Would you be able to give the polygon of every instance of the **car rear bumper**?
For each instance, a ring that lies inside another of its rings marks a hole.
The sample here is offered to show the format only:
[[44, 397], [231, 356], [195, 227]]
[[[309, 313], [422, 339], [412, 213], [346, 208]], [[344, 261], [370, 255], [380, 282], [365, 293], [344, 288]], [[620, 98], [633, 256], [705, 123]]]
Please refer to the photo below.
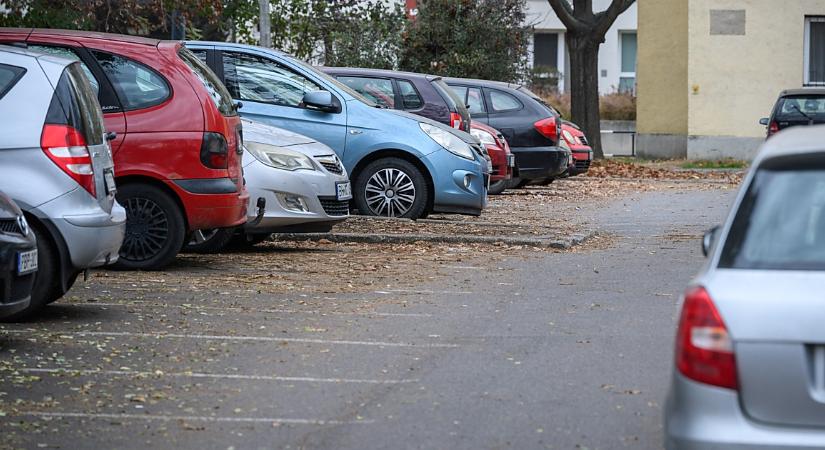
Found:
[[49, 220], [59, 231], [65, 241], [73, 267], [79, 270], [107, 265], [117, 261], [125, 230], [126, 214], [123, 207], [116, 203], [108, 214], [101, 210], [94, 214], [76, 215], [65, 215], [60, 218]]
[[569, 151], [558, 147], [511, 147], [511, 151], [515, 156], [520, 178], [524, 180], [534, 180], [552, 178], [562, 174], [568, 167], [568, 163], [570, 155]]
[[433, 199], [433, 212], [479, 215], [487, 204], [487, 190], [490, 178], [486, 168], [486, 160], [483, 167], [480, 162], [459, 157], [445, 150], [441, 150], [427, 155], [422, 160], [432, 175], [434, 188]]
[[189, 230], [233, 227], [244, 224], [247, 219], [247, 206], [250, 197], [249, 192], [245, 189], [238, 193], [238, 187], [227, 178], [216, 178], [212, 179], [192, 180], [178, 180], [166, 181], [167, 185], [177, 193], [184, 207]]
[[670, 449], [711, 449], [728, 450], [763, 449], [805, 449], [822, 448], [825, 443], [825, 429], [788, 428], [765, 425], [754, 421], [745, 415], [741, 409], [737, 392], [727, 389], [719, 388], [692, 381], [675, 372], [665, 408], [665, 448]]
[[35, 273], [17, 275], [17, 257], [18, 253], [37, 249], [33, 238], [21, 236], [8, 238], [4, 237], [0, 238], [0, 318], [7, 317], [24, 309], [28, 306], [35, 277]]

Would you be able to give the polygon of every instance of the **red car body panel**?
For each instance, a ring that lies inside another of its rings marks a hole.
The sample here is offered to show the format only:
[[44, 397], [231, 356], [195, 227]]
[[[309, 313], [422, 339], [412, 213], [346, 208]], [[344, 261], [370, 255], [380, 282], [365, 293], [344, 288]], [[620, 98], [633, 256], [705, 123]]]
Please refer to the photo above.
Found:
[[[573, 161], [568, 170], [568, 175], [576, 175], [584, 173], [588, 171], [592, 160], [593, 154], [592, 149], [587, 143], [584, 133], [576, 126], [571, 123], [563, 122], [562, 127], [562, 135], [571, 151]], [[566, 135], [565, 131], [572, 135], [574, 139], [569, 139]]]
[[[210, 98], [206, 89], [189, 67], [178, 55], [182, 43], [101, 33], [34, 29], [25, 40], [30, 44], [55, 45], [101, 51], [125, 57], [149, 67], [164, 77], [172, 94], [160, 104], [146, 108], [104, 113], [106, 130], [117, 132], [117, 138], [111, 142], [118, 184], [135, 177], [152, 179], [162, 183], [174, 192], [183, 208], [189, 230], [237, 226], [246, 222], [246, 212], [249, 196], [243, 184], [239, 136], [241, 124], [239, 116], [224, 116]], [[207, 168], [199, 159], [204, 132], [215, 132], [224, 136], [228, 147], [228, 163], [226, 169]], [[235, 187], [235, 193], [195, 193], [185, 190], [175, 181], [184, 180], [214, 180], [229, 179]], [[0, 29], [0, 42], [15, 41], [27, 33], [12, 29], [8, 32]]]
[[481, 130], [486, 132], [493, 136], [497, 145], [485, 144], [485, 146], [491, 159], [493, 170], [490, 177], [490, 182], [496, 182], [513, 178], [513, 158], [508, 144], [501, 133], [497, 130], [487, 125], [474, 120], [471, 124], [471, 128]]

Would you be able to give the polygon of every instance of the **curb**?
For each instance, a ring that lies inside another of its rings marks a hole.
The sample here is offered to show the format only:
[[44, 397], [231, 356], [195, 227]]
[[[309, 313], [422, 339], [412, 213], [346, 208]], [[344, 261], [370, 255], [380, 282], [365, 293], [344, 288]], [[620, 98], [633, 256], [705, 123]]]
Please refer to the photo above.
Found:
[[418, 242], [426, 242], [456, 244], [497, 244], [530, 246], [555, 249], [567, 249], [581, 244], [598, 234], [594, 231], [571, 235], [569, 239], [558, 239], [526, 238], [498, 236], [450, 235], [418, 234], [376, 234], [354, 233], [286, 233], [273, 235], [276, 241], [318, 241], [322, 239], [337, 243], [375, 243], [412, 244]]

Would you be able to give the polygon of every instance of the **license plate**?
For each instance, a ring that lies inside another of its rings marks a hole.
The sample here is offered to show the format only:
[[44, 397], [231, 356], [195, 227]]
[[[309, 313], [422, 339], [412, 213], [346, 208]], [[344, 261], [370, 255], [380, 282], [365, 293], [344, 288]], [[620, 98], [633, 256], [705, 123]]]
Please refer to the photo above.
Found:
[[508, 158], [508, 166], [511, 167], [515, 167], [516, 164], [515, 159], [515, 155], [511, 154], [510, 154]]
[[104, 179], [106, 187], [107, 193], [112, 194], [116, 192], [116, 186], [114, 177], [112, 169], [106, 169], [104, 172]]
[[351, 182], [337, 182], [336, 185], [336, 196], [337, 200], [350, 200], [352, 197]]
[[36, 249], [32, 250], [18, 253], [17, 264], [18, 274], [22, 275], [36, 271], [38, 267], [38, 254]]

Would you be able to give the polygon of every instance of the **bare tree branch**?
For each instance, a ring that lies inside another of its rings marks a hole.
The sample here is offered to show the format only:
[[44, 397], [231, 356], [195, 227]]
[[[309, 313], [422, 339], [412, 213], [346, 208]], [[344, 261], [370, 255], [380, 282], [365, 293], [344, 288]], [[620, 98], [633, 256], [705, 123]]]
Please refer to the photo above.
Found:
[[598, 13], [595, 17], [595, 32], [599, 35], [603, 37], [618, 17], [620, 15], [628, 9], [636, 0], [613, 0], [607, 10]]
[[585, 29], [586, 24], [575, 16], [573, 8], [568, 0], [548, 0], [549, 4], [561, 21], [569, 31], [581, 31]]

